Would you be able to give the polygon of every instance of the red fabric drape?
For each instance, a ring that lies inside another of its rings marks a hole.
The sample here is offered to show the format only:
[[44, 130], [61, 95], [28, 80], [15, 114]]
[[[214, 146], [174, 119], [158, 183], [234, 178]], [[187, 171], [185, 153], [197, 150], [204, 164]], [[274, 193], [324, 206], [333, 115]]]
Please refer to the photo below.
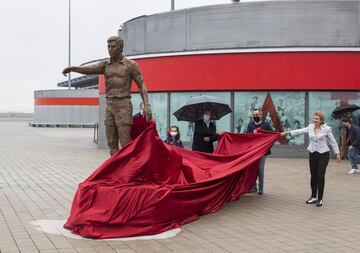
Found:
[[249, 192], [257, 177], [257, 163], [259, 158], [265, 154], [279, 137], [278, 133], [241, 134], [225, 133], [219, 142], [214, 154], [210, 154], [192, 151], [165, 144], [157, 134], [154, 122], [137, 138], [107, 160], [79, 186], [73, 201], [70, 215], [64, 227], [70, 229], [75, 233], [85, 237], [100, 238], [105, 238], [135, 236], [157, 234], [195, 220], [201, 215], [217, 211], [222, 207], [225, 202], [236, 200], [242, 195]]
[[133, 140], [137, 137], [145, 130], [147, 126], [147, 122], [145, 116], [144, 116], [139, 113], [133, 117], [133, 119], [130, 134], [131, 139]]

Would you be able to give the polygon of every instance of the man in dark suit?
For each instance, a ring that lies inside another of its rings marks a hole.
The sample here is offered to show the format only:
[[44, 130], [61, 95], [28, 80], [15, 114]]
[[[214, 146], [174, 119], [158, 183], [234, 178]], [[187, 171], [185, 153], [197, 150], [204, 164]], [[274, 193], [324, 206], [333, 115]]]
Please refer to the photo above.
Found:
[[[253, 120], [249, 123], [247, 128], [246, 133], [255, 133], [258, 128], [268, 131], [273, 131], [273, 130], [268, 122], [262, 121], [261, 116], [261, 111], [258, 109], [254, 109], [252, 113]], [[270, 149], [265, 155], [260, 158], [259, 162], [258, 183], [258, 188], [256, 184], [253, 187], [252, 192], [258, 192], [259, 195], [263, 195], [264, 177], [264, 170], [266, 158], [267, 155], [271, 154]]]
[[209, 153], [213, 153], [214, 149], [213, 144], [217, 139], [216, 131], [216, 127], [214, 123], [210, 121], [211, 116], [211, 112], [207, 110], [205, 110], [202, 115], [202, 119], [199, 120], [195, 122], [195, 126], [192, 146], [192, 150], [196, 151], [200, 151]]

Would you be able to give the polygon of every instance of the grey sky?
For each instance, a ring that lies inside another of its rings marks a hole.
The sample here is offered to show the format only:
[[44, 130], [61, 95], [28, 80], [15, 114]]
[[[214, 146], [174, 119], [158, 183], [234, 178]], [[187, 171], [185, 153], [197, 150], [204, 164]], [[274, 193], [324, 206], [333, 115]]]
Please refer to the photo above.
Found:
[[[56, 86], [57, 82], [67, 80], [61, 73], [62, 69], [68, 65], [68, 0], [0, 0], [0, 28], [1, 34], [0, 55], [1, 59], [0, 64], [1, 87], [0, 98], [0, 112], [33, 112], [33, 90], [58, 89]], [[109, 0], [72, 0], [72, 65], [78, 65], [87, 61], [107, 57], [106, 40], [109, 36], [116, 35], [120, 25], [128, 20], [141, 15], [148, 15], [170, 10], [170, 0], [133, 0], [129, 1]], [[230, 3], [232, 0], [177, 0], [175, 7], [179, 9], [203, 5]]]

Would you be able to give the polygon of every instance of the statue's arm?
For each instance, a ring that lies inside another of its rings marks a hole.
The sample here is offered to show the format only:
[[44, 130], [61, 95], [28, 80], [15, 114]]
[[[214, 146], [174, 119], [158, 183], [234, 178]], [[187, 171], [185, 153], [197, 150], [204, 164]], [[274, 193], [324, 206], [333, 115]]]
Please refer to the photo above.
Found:
[[133, 62], [132, 67], [133, 68], [132, 73], [132, 78], [137, 85], [139, 89], [140, 94], [144, 105], [144, 111], [147, 118], [147, 120], [150, 120], [152, 118], [152, 114], [150, 105], [148, 97], [147, 89], [145, 83], [144, 83], [142, 75], [138, 66], [135, 62]]
[[86, 66], [71, 66], [64, 69], [62, 73], [65, 75], [70, 72], [76, 72], [82, 74], [90, 75], [103, 74], [105, 73], [105, 69], [106, 63], [107, 62], [103, 61], [97, 64]]

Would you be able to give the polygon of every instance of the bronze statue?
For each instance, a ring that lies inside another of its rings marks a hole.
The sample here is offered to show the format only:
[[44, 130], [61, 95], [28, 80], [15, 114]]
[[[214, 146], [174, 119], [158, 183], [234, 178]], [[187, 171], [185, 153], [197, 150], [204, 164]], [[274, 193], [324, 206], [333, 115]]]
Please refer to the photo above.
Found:
[[144, 106], [144, 114], [148, 122], [152, 117], [151, 108], [149, 103], [147, 91], [143, 78], [136, 62], [125, 57], [123, 54], [124, 41], [118, 36], [112, 36], [107, 41], [110, 59], [102, 61], [100, 63], [88, 66], [75, 67], [73, 66], [65, 68], [62, 73], [65, 75], [70, 72], [75, 72], [90, 75], [103, 74], [105, 75], [106, 97], [107, 103], [106, 101], [105, 121], [107, 142], [110, 149], [110, 155], [112, 155], [119, 150], [119, 139], [120, 141], [121, 147], [130, 141], [130, 133], [132, 121], [132, 114], [131, 91], [130, 91], [132, 80], [138, 85]]

